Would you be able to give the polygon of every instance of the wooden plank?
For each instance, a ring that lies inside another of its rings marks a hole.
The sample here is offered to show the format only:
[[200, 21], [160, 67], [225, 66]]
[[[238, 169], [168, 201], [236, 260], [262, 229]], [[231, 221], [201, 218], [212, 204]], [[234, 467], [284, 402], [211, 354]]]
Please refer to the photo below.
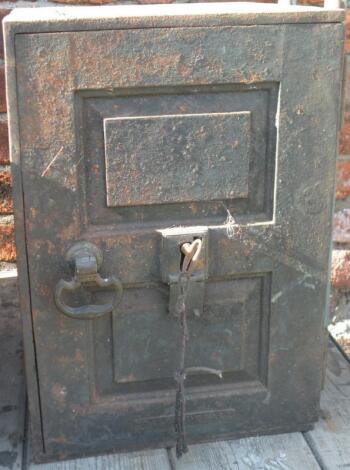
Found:
[[350, 468], [350, 365], [332, 343], [329, 348], [328, 359], [328, 365], [324, 392], [322, 393], [321, 404], [321, 418], [312, 431], [306, 433], [305, 438], [316, 456], [323, 470], [332, 470]]
[[302, 469], [315, 470], [319, 470], [320, 468], [315, 458], [300, 432], [280, 435], [248, 438], [232, 441], [224, 441], [215, 443], [190, 446], [189, 452], [178, 461], [176, 467], [177, 470], [256, 470], [260, 469], [267, 470], [297, 470]]
[[330, 340], [329, 345], [327, 360], [326, 378], [325, 383], [324, 391], [322, 395], [321, 405], [326, 402], [336, 402], [342, 399], [350, 400], [350, 364], [341, 354], [334, 344]]
[[10, 273], [5, 272], [0, 274], [0, 346], [1, 344], [0, 359], [0, 470], [18, 469], [22, 469], [22, 450], [23, 434], [25, 414], [25, 390], [23, 374], [23, 358], [21, 325], [18, 304], [18, 300], [16, 280], [16, 272]]
[[57, 462], [42, 464], [27, 463], [27, 470], [171, 470], [170, 464], [166, 450], [162, 449], [157, 450], [108, 455]]

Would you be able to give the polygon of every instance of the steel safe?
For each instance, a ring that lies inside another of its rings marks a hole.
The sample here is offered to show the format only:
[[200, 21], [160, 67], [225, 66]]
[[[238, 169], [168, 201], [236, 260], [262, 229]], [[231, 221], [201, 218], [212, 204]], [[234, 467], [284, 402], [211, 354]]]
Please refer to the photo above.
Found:
[[[343, 35], [343, 10], [265, 4], [206, 4], [72, 8], [15, 9], [5, 20], [7, 85], [21, 305], [24, 329], [25, 355], [34, 456], [39, 461], [108, 452], [174, 446], [174, 409], [176, 386], [174, 378], [181, 356], [181, 330], [176, 309], [179, 292], [179, 274], [184, 258], [181, 247], [199, 240], [202, 248], [190, 279], [187, 309], [188, 335], [185, 366], [198, 370], [186, 378], [186, 430], [189, 443], [268, 433], [307, 430], [318, 417], [324, 360], [329, 263], [337, 133], [339, 116]], [[208, 372], [220, 369], [222, 378]]]

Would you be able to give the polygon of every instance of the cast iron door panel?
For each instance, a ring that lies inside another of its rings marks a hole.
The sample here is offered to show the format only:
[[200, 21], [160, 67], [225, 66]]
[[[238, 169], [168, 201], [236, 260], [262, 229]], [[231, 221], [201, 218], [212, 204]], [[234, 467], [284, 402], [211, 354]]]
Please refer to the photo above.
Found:
[[[174, 445], [175, 372], [180, 360], [180, 324], [171, 307], [176, 286], [173, 280], [181, 265], [180, 243], [200, 237], [204, 243], [202, 279], [196, 284], [195, 308], [188, 313], [189, 337], [186, 366], [222, 369], [223, 379], [204, 373], [190, 376], [186, 382], [188, 441], [192, 442], [251, 434], [304, 429], [317, 418], [322, 371], [322, 356], [336, 134], [342, 28], [339, 23], [279, 25], [159, 28], [18, 34], [15, 43], [21, 162], [31, 302], [43, 439], [46, 455], [61, 456]], [[88, 253], [76, 259], [77, 277], [72, 282], [72, 249], [79, 241]], [[55, 289], [59, 305], [54, 304]]]

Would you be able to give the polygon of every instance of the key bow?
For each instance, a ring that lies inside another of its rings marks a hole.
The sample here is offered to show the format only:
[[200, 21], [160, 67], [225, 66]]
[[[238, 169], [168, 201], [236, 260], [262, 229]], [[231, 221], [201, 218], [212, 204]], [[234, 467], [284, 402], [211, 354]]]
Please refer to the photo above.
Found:
[[196, 239], [192, 242], [183, 243], [181, 247], [181, 251], [184, 255], [181, 271], [185, 273], [191, 274], [197, 262], [201, 251], [202, 245], [202, 239]]

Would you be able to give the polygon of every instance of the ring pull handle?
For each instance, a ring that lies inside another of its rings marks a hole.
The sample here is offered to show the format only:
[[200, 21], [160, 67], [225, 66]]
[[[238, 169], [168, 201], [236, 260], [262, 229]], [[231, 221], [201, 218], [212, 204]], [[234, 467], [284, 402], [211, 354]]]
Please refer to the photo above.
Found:
[[[54, 298], [56, 306], [61, 312], [69, 317], [76, 319], [95, 319], [112, 312], [115, 306], [119, 304], [122, 298], [123, 289], [120, 281], [114, 276], [105, 279], [101, 277], [98, 272], [103, 260], [101, 251], [93, 244], [89, 242], [79, 242], [69, 249], [66, 255], [66, 259], [73, 267], [75, 272], [72, 280], [68, 281], [61, 279], [57, 284], [55, 289]], [[113, 301], [102, 305], [96, 304], [84, 305], [77, 307], [73, 307], [66, 304], [62, 299], [62, 295], [64, 291], [73, 292], [81, 287], [88, 288], [89, 287], [100, 290], [114, 290]]]

